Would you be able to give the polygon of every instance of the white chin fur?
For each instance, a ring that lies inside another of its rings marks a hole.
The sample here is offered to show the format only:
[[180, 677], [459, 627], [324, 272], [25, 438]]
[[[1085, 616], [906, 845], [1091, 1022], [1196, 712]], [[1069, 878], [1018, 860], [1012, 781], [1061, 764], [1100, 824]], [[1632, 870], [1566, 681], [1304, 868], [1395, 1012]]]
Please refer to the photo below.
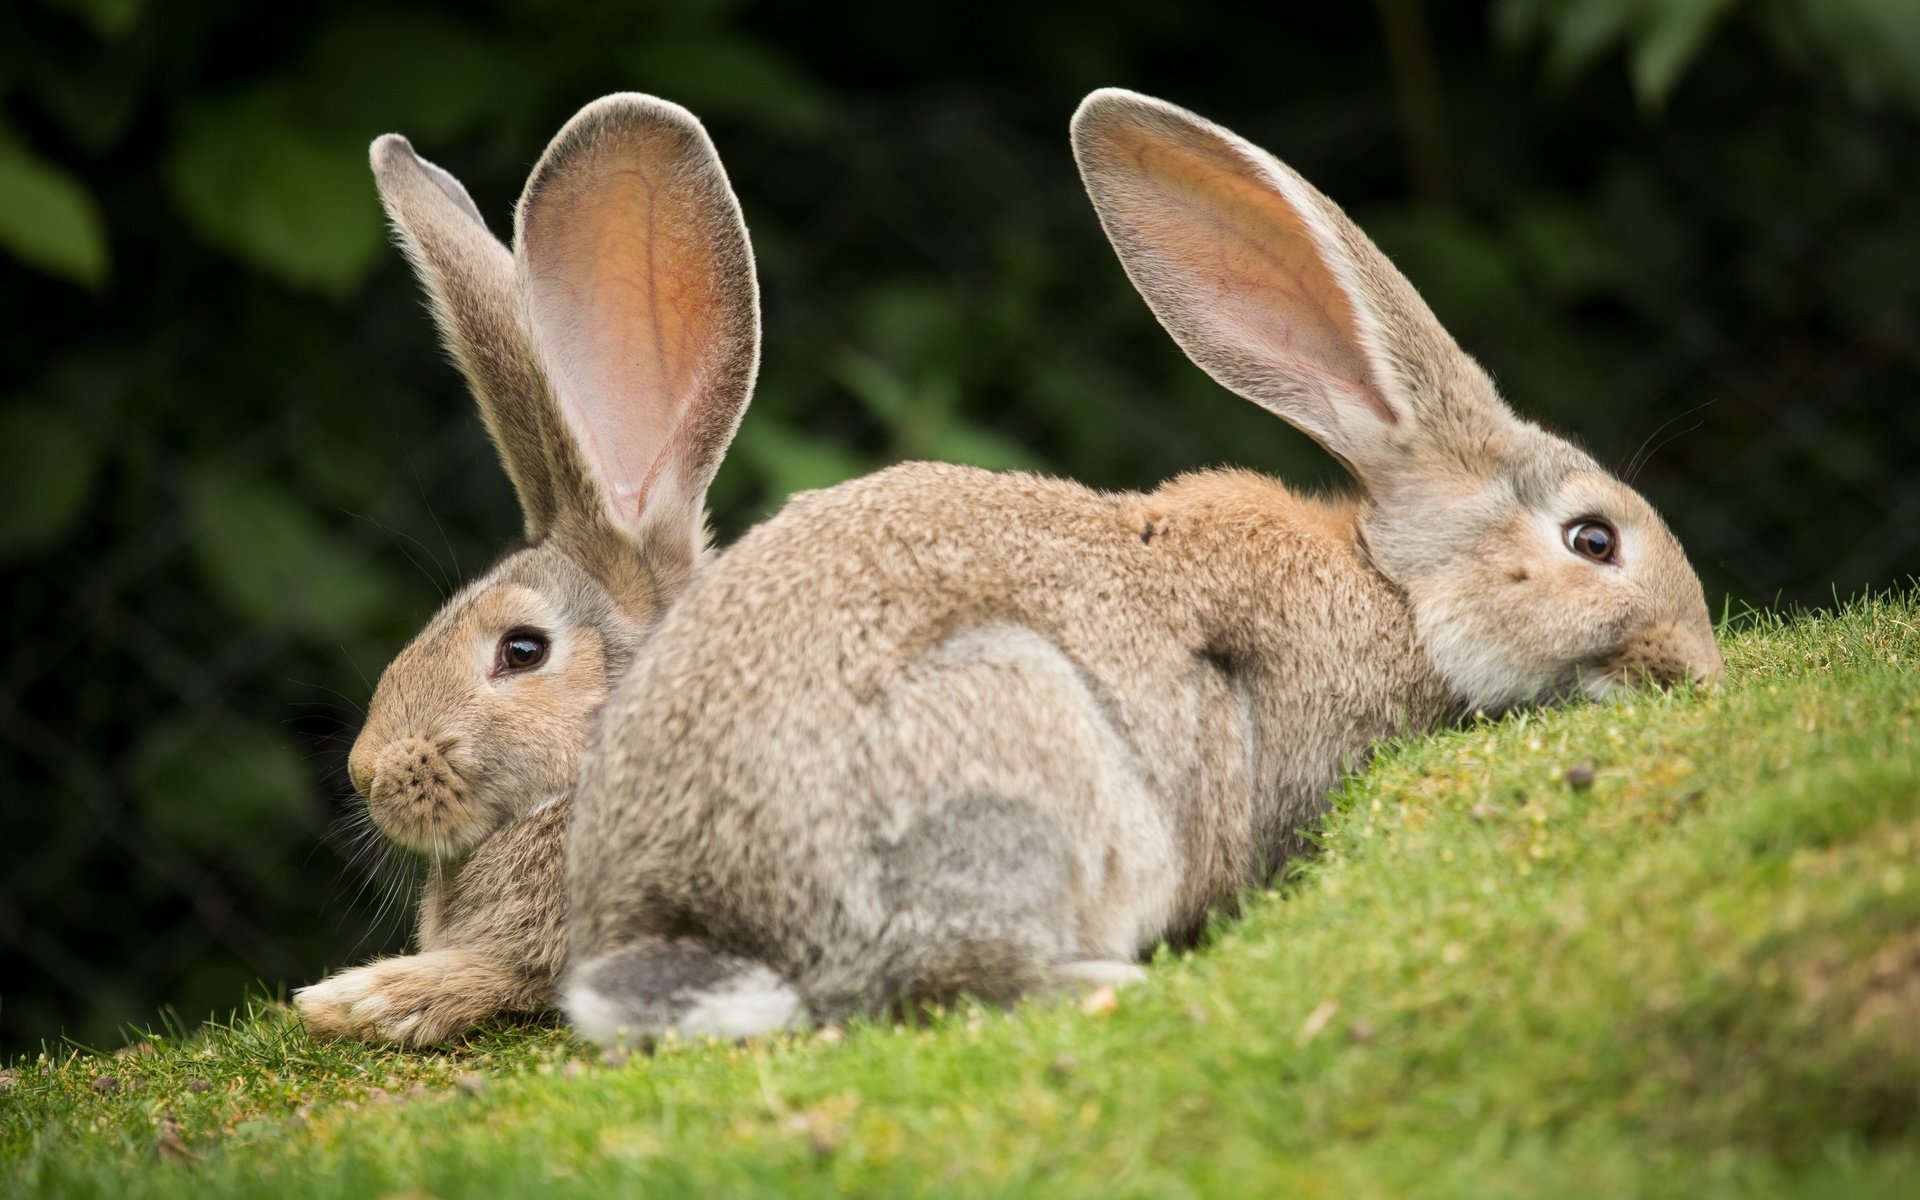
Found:
[[1472, 708], [1496, 713], [1534, 700], [1553, 685], [1551, 679], [1541, 679], [1538, 672], [1504, 652], [1501, 646], [1475, 637], [1472, 632], [1441, 622], [1441, 627], [1424, 639], [1427, 651], [1450, 689]]
[[1590, 699], [1596, 701], [1607, 701], [1628, 688], [1620, 675], [1608, 673], [1582, 674], [1580, 681], [1580, 690]]

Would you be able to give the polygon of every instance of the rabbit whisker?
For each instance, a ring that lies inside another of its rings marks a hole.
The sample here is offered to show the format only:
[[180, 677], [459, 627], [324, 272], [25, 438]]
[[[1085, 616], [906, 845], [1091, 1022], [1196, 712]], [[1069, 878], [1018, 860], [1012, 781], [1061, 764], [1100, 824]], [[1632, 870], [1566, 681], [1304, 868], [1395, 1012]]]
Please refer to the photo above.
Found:
[[361, 680], [370, 694], [373, 689], [372, 683], [347, 650], [343, 642], [337, 645], [343, 658], [347, 660]]
[[[285, 682], [296, 687], [309, 688], [326, 694], [338, 700], [359, 717], [363, 723], [367, 715], [364, 704], [327, 685], [288, 677]], [[349, 727], [346, 722], [341, 722], [341, 731], [328, 737], [341, 736]]]
[[410, 455], [407, 460], [409, 468], [415, 479], [423, 506], [439, 533], [453, 563], [455, 578], [462, 576], [457, 553], [452, 543], [432, 506], [415, 462]]
[[1631, 485], [1645, 465], [1665, 442], [1656, 447], [1653, 442], [1664, 431], [1677, 422], [1715, 403], [1715, 399], [1711, 398], [1668, 418], [1651, 432], [1621, 471], [1622, 481]]
[[435, 572], [430, 572], [403, 544], [399, 545], [401, 552], [438, 593], [443, 604], [451, 594], [451, 583], [437, 558], [426, 544], [416, 537], [403, 531], [390, 527], [368, 514], [351, 512], [343, 509], [349, 515], [365, 521], [389, 536], [413, 544], [434, 564]]

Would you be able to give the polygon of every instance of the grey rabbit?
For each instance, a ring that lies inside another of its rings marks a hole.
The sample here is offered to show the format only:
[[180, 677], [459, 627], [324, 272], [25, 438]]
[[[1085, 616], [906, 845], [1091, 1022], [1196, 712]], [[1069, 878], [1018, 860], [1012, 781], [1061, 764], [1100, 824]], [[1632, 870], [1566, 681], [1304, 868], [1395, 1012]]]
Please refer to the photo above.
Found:
[[533, 170], [517, 208], [512, 252], [490, 233], [464, 187], [393, 134], [372, 144], [372, 168], [396, 237], [423, 283], [445, 343], [468, 381], [522, 507], [526, 542], [452, 597], [382, 674], [348, 769], [385, 836], [434, 860], [418, 914], [417, 953], [374, 961], [298, 990], [294, 1003], [315, 1034], [430, 1045], [498, 1014], [546, 1009], [567, 952], [564, 852], [572, 782], [601, 705], [665, 609], [708, 555], [704, 496], [751, 395], [759, 355], [758, 295], [748, 235], [722, 165], [700, 123], [683, 108], [645, 95], [615, 94], [590, 103], [557, 134]]
[[1612, 692], [1639, 682], [1712, 682], [1723, 670], [1700, 584], [1677, 541], [1646, 501], [1570, 443], [1514, 415], [1405, 279], [1333, 203], [1270, 154], [1185, 110], [1122, 90], [1088, 96], [1071, 123], [1081, 175], [1125, 270], [1185, 353], [1223, 385], [1314, 437], [1356, 476], [1356, 497], [1317, 499], [1245, 470], [1197, 471], [1146, 493], [1103, 493], [1060, 479], [915, 463], [799, 497], [736, 543], [687, 588], [608, 700], [580, 772], [568, 859], [573, 945], [562, 1005], [582, 1036], [611, 1044], [672, 1033], [734, 1037], [970, 995], [1001, 1003], [1049, 986], [1139, 978], [1138, 958], [1162, 941], [1191, 942], [1214, 912], [1299, 849], [1298, 832], [1321, 815], [1344, 766], [1363, 764], [1378, 741], [1465, 713]]

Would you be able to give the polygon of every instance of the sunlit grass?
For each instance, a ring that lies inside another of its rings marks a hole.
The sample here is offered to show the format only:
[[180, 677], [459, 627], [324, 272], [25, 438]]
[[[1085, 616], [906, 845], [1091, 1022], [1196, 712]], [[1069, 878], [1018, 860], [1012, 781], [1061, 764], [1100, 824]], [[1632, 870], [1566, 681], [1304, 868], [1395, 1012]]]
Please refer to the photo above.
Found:
[[315, 1043], [271, 1005], [221, 1028], [144, 1039], [117, 1056], [68, 1049], [16, 1063], [0, 1105], [0, 1154], [9, 1193], [276, 1194], [718, 1194], [864, 1191], [1338, 1195], [1912, 1195], [1920, 1184], [1920, 625], [1913, 599], [1882, 597], [1818, 618], [1750, 614], [1729, 623], [1727, 688], [1507, 718], [1396, 747], [1344, 793], [1319, 858], [1279, 889], [1258, 895], [1197, 954], [1161, 957], [1146, 984], [1097, 1003], [1054, 1002], [1007, 1013], [963, 1010], [920, 1029], [872, 1025], [745, 1046], [670, 1046], [654, 1056], [609, 1063], [550, 1026], [493, 1031], [431, 1055]]

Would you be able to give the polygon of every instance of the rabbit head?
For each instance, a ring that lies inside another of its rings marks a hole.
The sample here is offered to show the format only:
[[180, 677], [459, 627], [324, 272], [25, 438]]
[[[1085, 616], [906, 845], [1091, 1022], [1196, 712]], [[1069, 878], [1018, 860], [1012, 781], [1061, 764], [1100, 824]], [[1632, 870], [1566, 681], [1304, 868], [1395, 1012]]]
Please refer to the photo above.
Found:
[[1181, 348], [1217, 381], [1309, 434], [1343, 463], [1362, 485], [1359, 534], [1373, 565], [1406, 593], [1423, 647], [1462, 703], [1492, 711], [1571, 694], [1602, 696], [1633, 682], [1711, 682], [1723, 671], [1702, 589], [1676, 538], [1648, 503], [1579, 448], [1510, 412], [1485, 371], [1457, 346], [1407, 280], [1337, 206], [1276, 158], [1231, 132], [1175, 106], [1121, 89], [1104, 89], [1086, 98], [1072, 121], [1073, 144], [1085, 185], [1127, 273]]
[[685, 109], [650, 97], [620, 93], [589, 104], [559, 132], [533, 170], [517, 208], [513, 251], [493, 236], [458, 180], [423, 159], [397, 134], [376, 140], [370, 153], [380, 195], [399, 242], [425, 287], [443, 339], [469, 384], [522, 509], [526, 542], [453, 596], [382, 674], [348, 771], [379, 829], [402, 846], [457, 858], [493, 831], [568, 787], [586, 745], [596, 711], [665, 603], [682, 588], [707, 548], [704, 494], [748, 402], [759, 355], [757, 291], [747, 233], [724, 171], [700, 123]]

